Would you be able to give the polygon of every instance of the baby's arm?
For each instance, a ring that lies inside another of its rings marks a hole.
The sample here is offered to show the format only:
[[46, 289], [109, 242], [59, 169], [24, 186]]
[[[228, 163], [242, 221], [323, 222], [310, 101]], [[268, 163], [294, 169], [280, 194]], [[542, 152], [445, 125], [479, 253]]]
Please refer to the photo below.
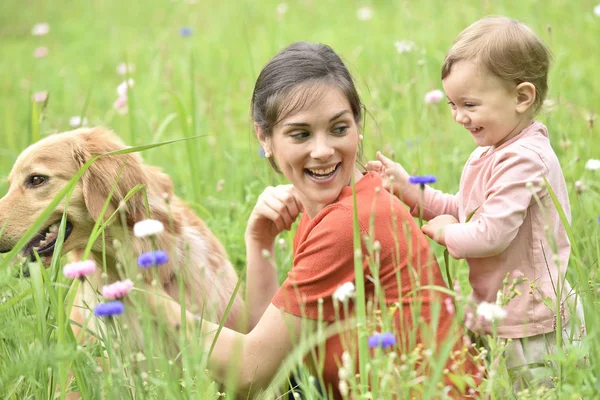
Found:
[[456, 195], [448, 194], [424, 185], [422, 193], [420, 185], [411, 184], [409, 181], [410, 176], [406, 170], [398, 163], [384, 156], [381, 152], [377, 152], [378, 161], [369, 161], [366, 165], [367, 170], [375, 172], [381, 176], [383, 183], [383, 187], [410, 207], [413, 216], [419, 216], [419, 205], [423, 202], [423, 219], [428, 220], [444, 214], [448, 214], [458, 218], [458, 204]]
[[476, 213], [470, 221], [465, 223], [445, 225], [444, 230], [444, 242], [453, 258], [479, 258], [490, 257], [501, 253], [509, 246], [516, 236], [525, 218], [531, 204], [535, 203], [534, 193], [541, 199], [547, 192], [542, 178], [547, 172], [547, 168], [539, 156], [529, 157], [513, 153], [504, 155], [493, 167], [491, 175], [486, 185], [485, 194], [485, 201], [479, 207]]

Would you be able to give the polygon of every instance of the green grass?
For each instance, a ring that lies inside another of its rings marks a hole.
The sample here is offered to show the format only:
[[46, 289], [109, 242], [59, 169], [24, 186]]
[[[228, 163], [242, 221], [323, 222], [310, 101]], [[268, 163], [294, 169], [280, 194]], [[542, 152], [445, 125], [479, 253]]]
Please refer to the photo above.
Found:
[[[189, 201], [222, 242], [239, 272], [245, 266], [244, 233], [246, 220], [263, 187], [283, 182], [258, 155], [258, 143], [252, 133], [249, 106], [254, 81], [264, 63], [282, 47], [297, 40], [327, 43], [340, 53], [354, 75], [368, 112], [364, 130], [365, 156], [371, 160], [378, 149], [400, 161], [411, 173], [437, 175], [436, 187], [451, 192], [457, 191], [461, 169], [475, 144], [452, 119], [446, 104], [427, 105], [422, 100], [427, 91], [441, 88], [440, 67], [444, 53], [460, 30], [484, 15], [501, 14], [521, 19], [532, 27], [552, 49], [555, 58], [550, 75], [548, 98], [557, 102], [553, 111], [543, 111], [538, 118], [547, 124], [569, 188], [572, 210], [571, 239], [573, 251], [568, 277], [582, 299], [586, 311], [588, 335], [581, 348], [555, 355], [561, 380], [553, 392], [522, 394], [520, 398], [592, 398], [600, 389], [600, 338], [598, 334], [600, 319], [595, 311], [599, 298], [600, 221], [600, 171], [585, 171], [584, 164], [590, 158], [600, 159], [599, 121], [588, 117], [599, 113], [600, 83], [597, 54], [600, 18], [593, 14], [594, 1], [471, 1], [461, 5], [438, 0], [349, 2], [337, 0], [289, 2], [285, 15], [276, 13], [277, 2], [165, 1], [128, 2], [108, 0], [91, 2], [45, 1], [23, 2], [12, 0], [0, 2], [0, 179], [7, 176], [16, 157], [27, 145], [48, 134], [69, 129], [69, 117], [84, 115], [91, 125], [109, 126], [131, 145], [147, 145], [199, 135], [204, 136], [145, 150], [142, 155], [147, 163], [160, 166], [173, 178], [176, 194]], [[60, 259], [49, 270], [32, 270], [32, 279], [15, 279], [4, 257], [0, 274], [0, 399], [53, 398], [57, 386], [62, 397], [67, 372], [75, 366], [80, 388], [91, 398], [216, 398], [222, 390], [205, 371], [204, 351], [196, 344], [188, 344], [186, 354], [175, 361], [162, 356], [163, 340], [150, 341], [142, 353], [134, 353], [105, 330], [105, 339], [81, 348], [69, 332], [64, 309], [72, 299], [67, 280], [60, 276]], [[500, 343], [492, 341], [489, 360], [497, 360], [497, 373], [487, 378], [481, 388], [482, 397], [511, 398]], [[135, 64], [128, 115], [120, 115], [113, 109], [117, 87], [124, 79], [115, 70], [123, 60]], [[276, 248], [282, 279], [290, 265], [292, 233], [282, 234], [288, 246]], [[451, 262], [450, 269], [468, 292], [465, 262]], [[414, 52], [399, 55], [393, 44], [399, 40], [411, 40], [418, 46]], [[415, 384], [410, 369], [394, 375], [406, 391]], [[49, 91], [46, 108], [31, 105], [31, 97], [35, 91]], [[38, 22], [49, 22], [51, 30], [47, 36], [31, 36], [31, 28]], [[364, 5], [373, 8], [373, 19], [359, 22], [355, 12]], [[385, 371], [389, 356], [380, 354], [369, 368]], [[110, 368], [97, 369], [97, 358], [106, 348]], [[36, 60], [31, 53], [41, 45], [49, 48], [49, 56]], [[434, 382], [425, 382], [423, 393], [440, 393]], [[191, 37], [181, 37], [178, 30], [186, 25], [194, 29]], [[587, 189], [577, 194], [574, 182], [582, 181]], [[589, 364], [583, 369], [577, 360], [589, 355]], [[442, 266], [443, 248], [434, 247]], [[1, 179], [0, 194], [6, 193], [7, 183]], [[299, 379], [311, 387], [307, 375]], [[285, 364], [292, 367], [300, 357]]]

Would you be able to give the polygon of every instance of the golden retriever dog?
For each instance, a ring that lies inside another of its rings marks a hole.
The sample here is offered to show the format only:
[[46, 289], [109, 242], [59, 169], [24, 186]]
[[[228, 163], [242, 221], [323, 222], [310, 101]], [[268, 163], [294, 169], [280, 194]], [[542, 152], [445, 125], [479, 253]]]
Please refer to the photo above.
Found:
[[[238, 278], [222, 245], [201, 219], [197, 216], [174, 194], [171, 179], [157, 168], [145, 165], [138, 153], [99, 157], [77, 183], [68, 201], [63, 251], [81, 254], [89, 240], [93, 229], [111, 192], [110, 204], [102, 218], [105, 222], [116, 210], [116, 216], [100, 238], [92, 245], [91, 256], [100, 268], [79, 287], [71, 319], [79, 323], [72, 326], [76, 335], [81, 331], [79, 326], [88, 320], [88, 328], [93, 331], [95, 318], [90, 316], [91, 310], [100, 300], [98, 293], [102, 286], [127, 277], [136, 282], [135, 276], [140, 273], [148, 284], [157, 279], [164, 292], [179, 302], [178, 278], [183, 280], [186, 307], [193, 312], [202, 314], [207, 319], [219, 323], [234, 292]], [[0, 240], [0, 252], [10, 251], [26, 231], [48, 206], [58, 193], [91, 157], [127, 148], [114, 133], [102, 128], [81, 128], [73, 131], [51, 135], [25, 149], [16, 161], [8, 179], [9, 185], [8, 193], [0, 200], [0, 227], [5, 227]], [[21, 250], [21, 255], [33, 259], [35, 250], [47, 266], [51, 260], [65, 206], [64, 199], [53, 211], [41, 231]], [[141, 190], [125, 201], [126, 196], [130, 190], [140, 184], [145, 186], [150, 217], [163, 222], [165, 230], [156, 237], [153, 243], [147, 238], [137, 238], [132, 233], [134, 223], [146, 219], [146, 205]], [[136, 267], [134, 257], [152, 249], [152, 244], [168, 253], [168, 264], [145, 270]], [[243, 302], [237, 294], [225, 324], [233, 328], [242, 315]], [[138, 316], [133, 315], [125, 320], [133, 332], [133, 337], [141, 341], [141, 327]], [[129, 263], [123, 260], [125, 251], [129, 254]], [[106, 275], [102, 273], [103, 258], [106, 264]]]

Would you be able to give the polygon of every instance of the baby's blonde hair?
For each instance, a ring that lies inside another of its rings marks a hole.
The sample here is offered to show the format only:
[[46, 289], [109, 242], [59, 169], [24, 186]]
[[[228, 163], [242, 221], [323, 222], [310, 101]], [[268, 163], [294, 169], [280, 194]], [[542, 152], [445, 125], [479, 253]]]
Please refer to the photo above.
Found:
[[536, 96], [533, 106], [534, 113], [540, 109], [547, 93], [547, 80], [549, 67], [552, 56], [550, 51], [536, 34], [524, 24], [516, 20], [501, 16], [490, 16], [479, 20], [471, 25], [461, 32], [446, 55], [442, 68], [442, 81], [450, 74], [452, 66], [459, 61], [471, 60], [479, 63], [489, 71], [503, 80], [517, 84], [529, 82], [535, 86]]

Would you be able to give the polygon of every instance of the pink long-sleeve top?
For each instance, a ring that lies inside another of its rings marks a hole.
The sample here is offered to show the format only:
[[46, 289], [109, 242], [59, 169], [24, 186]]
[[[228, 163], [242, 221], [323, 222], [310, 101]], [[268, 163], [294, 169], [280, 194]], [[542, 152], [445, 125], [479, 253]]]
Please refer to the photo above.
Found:
[[[497, 335], [506, 338], [521, 338], [554, 331], [556, 291], [559, 280], [564, 294], [570, 290], [565, 275], [570, 253], [570, 246], [565, 229], [544, 182], [545, 177], [556, 195], [569, 222], [571, 217], [567, 188], [560, 164], [549, 142], [547, 128], [541, 122], [535, 121], [518, 135], [497, 148], [479, 147], [470, 156], [461, 175], [459, 192], [455, 195], [445, 194], [430, 187], [425, 188], [423, 217], [427, 220], [442, 214], [452, 214], [461, 223], [446, 226], [445, 239], [450, 255], [457, 259], [465, 258], [469, 266], [469, 278], [473, 291], [472, 296], [476, 302], [496, 302], [498, 290], [503, 290], [503, 281], [509, 272], [509, 285], [519, 271], [526, 280], [516, 287], [521, 294], [512, 299], [506, 307], [507, 317], [497, 326]], [[544, 299], [551, 299], [552, 310], [544, 303]], [[468, 216], [473, 212], [472, 218], [467, 222]]]

